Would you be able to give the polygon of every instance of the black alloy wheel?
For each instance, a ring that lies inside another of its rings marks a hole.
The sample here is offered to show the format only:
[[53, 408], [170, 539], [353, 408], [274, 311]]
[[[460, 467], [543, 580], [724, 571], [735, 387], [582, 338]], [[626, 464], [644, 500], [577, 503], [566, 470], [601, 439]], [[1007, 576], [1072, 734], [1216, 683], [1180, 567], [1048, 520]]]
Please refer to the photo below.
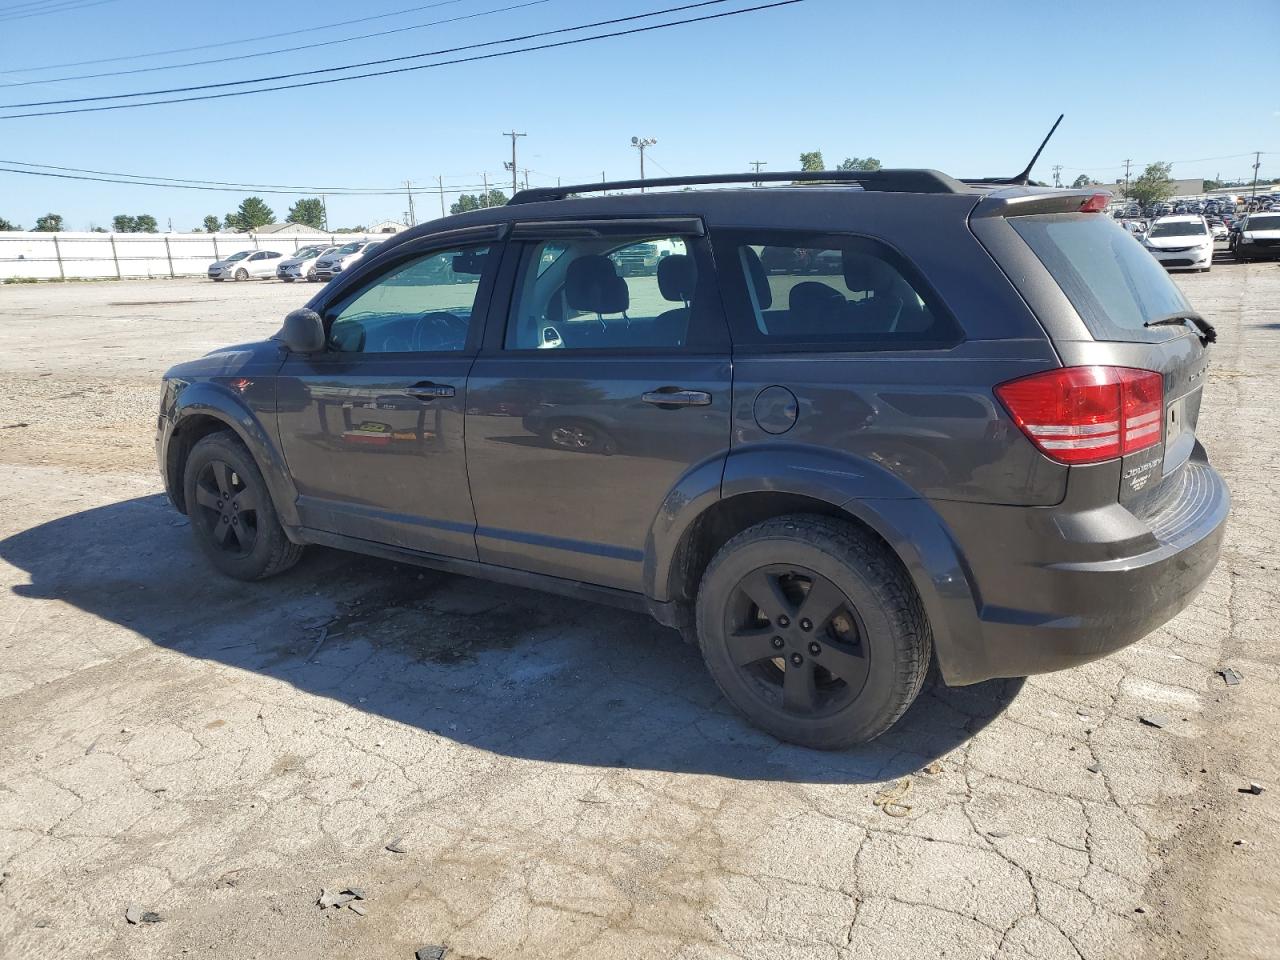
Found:
[[241, 559], [251, 554], [257, 541], [259, 506], [256, 494], [230, 464], [216, 459], [205, 463], [196, 478], [196, 515], [206, 534], [219, 549]]
[[727, 607], [724, 629], [729, 654], [742, 674], [762, 698], [771, 701], [788, 713], [812, 717], [829, 716], [845, 707], [860, 695], [869, 671], [870, 649], [864, 641], [867, 632], [854, 604], [831, 580], [808, 568], [790, 564], [776, 564], [753, 571], [736, 584]]

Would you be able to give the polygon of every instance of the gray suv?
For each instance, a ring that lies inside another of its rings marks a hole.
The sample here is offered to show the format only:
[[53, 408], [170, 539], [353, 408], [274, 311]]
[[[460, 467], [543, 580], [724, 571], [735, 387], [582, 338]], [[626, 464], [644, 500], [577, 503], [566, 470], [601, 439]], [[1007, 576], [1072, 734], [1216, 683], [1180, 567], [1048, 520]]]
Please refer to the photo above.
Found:
[[[1104, 214], [1107, 194], [958, 181], [931, 170], [670, 179], [649, 186], [788, 180], [795, 185], [594, 196], [635, 182], [525, 191], [504, 206], [435, 221], [391, 239], [288, 317], [274, 339], [229, 347], [172, 369], [164, 377], [156, 446], [166, 489], [211, 563], [233, 578], [260, 579], [292, 567], [306, 544], [321, 544], [647, 612], [698, 644], [722, 693], [754, 723], [788, 741], [831, 748], [871, 739], [891, 727], [917, 695], [932, 662], [949, 685], [1055, 670], [1101, 657], [1146, 635], [1191, 602], [1217, 562], [1230, 496], [1195, 435], [1213, 332], [1139, 243]], [[667, 252], [652, 272], [623, 268], [654, 245]]]

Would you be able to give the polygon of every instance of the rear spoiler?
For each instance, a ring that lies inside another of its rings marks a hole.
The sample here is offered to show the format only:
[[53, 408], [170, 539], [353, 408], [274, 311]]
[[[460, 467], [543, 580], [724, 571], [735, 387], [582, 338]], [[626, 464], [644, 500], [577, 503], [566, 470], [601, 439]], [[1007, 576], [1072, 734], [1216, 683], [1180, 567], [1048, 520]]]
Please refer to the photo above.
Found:
[[1053, 213], [1103, 212], [1112, 198], [1111, 192], [1092, 190], [1071, 190], [1036, 188], [1014, 188], [992, 192], [981, 199], [972, 212], [971, 217], [1010, 217]]

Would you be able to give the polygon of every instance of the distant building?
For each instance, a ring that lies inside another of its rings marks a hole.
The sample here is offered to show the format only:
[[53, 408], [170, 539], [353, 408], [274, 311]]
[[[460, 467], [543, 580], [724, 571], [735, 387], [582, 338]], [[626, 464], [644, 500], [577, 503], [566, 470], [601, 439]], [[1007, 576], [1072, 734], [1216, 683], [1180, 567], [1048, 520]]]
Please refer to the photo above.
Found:
[[368, 226], [365, 232], [372, 234], [394, 234], [409, 229], [407, 225], [398, 221], [390, 220], [379, 221]]
[[326, 232], [304, 224], [292, 223], [273, 223], [256, 228], [250, 232], [262, 235], [324, 235]]

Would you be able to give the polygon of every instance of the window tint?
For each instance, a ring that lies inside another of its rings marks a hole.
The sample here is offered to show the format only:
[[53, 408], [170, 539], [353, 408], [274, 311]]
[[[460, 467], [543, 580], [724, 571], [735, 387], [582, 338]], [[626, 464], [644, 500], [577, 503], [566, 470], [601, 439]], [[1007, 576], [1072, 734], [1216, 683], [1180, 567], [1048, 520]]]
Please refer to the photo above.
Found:
[[1009, 218], [1009, 223], [1042, 262], [1079, 313], [1095, 338], [1124, 340], [1165, 338], [1168, 332], [1144, 330], [1143, 323], [1182, 311], [1191, 311], [1190, 306], [1161, 264], [1127, 233], [1105, 218], [1089, 213], [1073, 215], [1037, 215]]
[[811, 238], [772, 234], [755, 243], [745, 234], [735, 246], [734, 256], [746, 282], [750, 323], [739, 323], [734, 335], [742, 341], [763, 344], [847, 344], [852, 348], [892, 348], [957, 340], [956, 328], [950, 317], [927, 298], [921, 285], [907, 278], [911, 272], [903, 260], [880, 243], [861, 238]]
[[488, 247], [466, 247], [429, 254], [402, 264], [374, 280], [342, 305], [334, 315], [329, 334], [329, 349], [342, 352], [382, 353], [452, 351], [464, 350], [482, 274], [488, 259]]
[[685, 347], [697, 308], [695, 301], [698, 273], [695, 254], [681, 237], [649, 237], [637, 238], [592, 236], [587, 238], [530, 243], [524, 251], [506, 335], [506, 349], [616, 349], [627, 350]]

